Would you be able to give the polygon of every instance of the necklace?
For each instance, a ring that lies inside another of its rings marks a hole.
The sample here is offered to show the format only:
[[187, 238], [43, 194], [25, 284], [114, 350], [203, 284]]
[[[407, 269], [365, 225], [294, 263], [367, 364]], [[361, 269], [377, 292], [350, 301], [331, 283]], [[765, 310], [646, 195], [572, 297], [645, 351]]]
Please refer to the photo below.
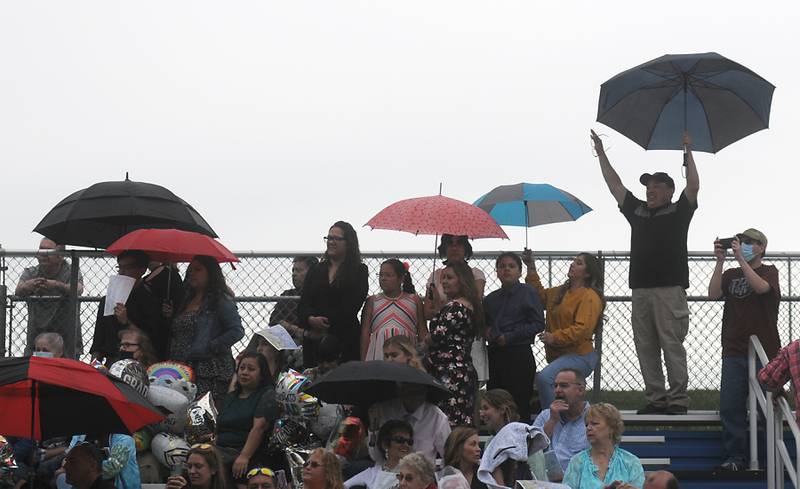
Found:
[[401, 290], [398, 295], [393, 297], [389, 295], [384, 292], [383, 295], [388, 299], [393, 301], [399, 299], [402, 295], [403, 294], [402, 290]]

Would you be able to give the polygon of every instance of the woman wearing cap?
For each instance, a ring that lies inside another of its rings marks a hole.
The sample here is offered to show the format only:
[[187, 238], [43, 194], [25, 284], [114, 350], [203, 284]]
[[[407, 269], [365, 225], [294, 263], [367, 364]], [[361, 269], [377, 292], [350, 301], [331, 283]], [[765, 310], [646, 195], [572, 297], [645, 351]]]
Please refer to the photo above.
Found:
[[[443, 233], [438, 249], [439, 257], [443, 259], [443, 265], [457, 262], [466, 264], [473, 254], [472, 247], [467, 236], [457, 236]], [[424, 302], [425, 317], [429, 320], [438, 312], [447, 301], [442, 285], [441, 277], [445, 267], [441, 267], [432, 273], [426, 284], [426, 298]], [[483, 297], [486, 280], [485, 274], [478, 267], [471, 267], [479, 297]]]

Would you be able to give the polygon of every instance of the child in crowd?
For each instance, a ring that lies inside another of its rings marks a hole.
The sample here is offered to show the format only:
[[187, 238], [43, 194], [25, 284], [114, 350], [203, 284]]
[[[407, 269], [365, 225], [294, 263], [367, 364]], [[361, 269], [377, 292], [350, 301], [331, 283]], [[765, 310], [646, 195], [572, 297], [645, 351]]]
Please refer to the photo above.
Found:
[[383, 360], [383, 353], [381, 347], [388, 338], [401, 335], [410, 338], [413, 343], [424, 340], [427, 333], [422, 301], [415, 291], [409, 271], [403, 263], [393, 258], [382, 262], [378, 278], [382, 293], [368, 297], [361, 317], [361, 359], [366, 360]]

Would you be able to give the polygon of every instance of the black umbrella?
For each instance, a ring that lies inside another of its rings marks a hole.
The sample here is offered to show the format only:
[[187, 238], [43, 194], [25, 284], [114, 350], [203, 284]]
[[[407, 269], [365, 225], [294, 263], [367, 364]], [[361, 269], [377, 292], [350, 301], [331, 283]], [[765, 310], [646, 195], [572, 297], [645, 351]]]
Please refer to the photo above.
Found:
[[306, 392], [327, 403], [369, 405], [374, 403], [399, 397], [399, 383], [417, 385], [425, 388], [426, 397], [430, 402], [449, 398], [453, 395], [447, 388], [428, 374], [406, 364], [375, 360], [373, 361], [351, 361], [337, 367], [309, 387]]
[[80, 433], [94, 434], [105, 433], [132, 433], [144, 426], [162, 420], [165, 416], [132, 387], [118, 379], [77, 360], [34, 357], [0, 359], [0, 433], [41, 440]]
[[169, 228], [196, 232], [213, 237], [217, 235], [203, 217], [189, 204], [164, 187], [153, 184], [128, 180], [127, 176], [122, 182], [101, 182], [71, 194], [56, 205], [33, 230], [60, 244], [104, 248], [131, 231], [146, 228]]
[[615, 129], [646, 149], [682, 149], [682, 133], [687, 130], [693, 139], [692, 150], [715, 153], [730, 144], [750, 134], [768, 127], [772, 96], [775, 86], [749, 69], [716, 53], [711, 53], [666, 55], [637, 66], [619, 74], [602, 84], [599, 100], [597, 120]]

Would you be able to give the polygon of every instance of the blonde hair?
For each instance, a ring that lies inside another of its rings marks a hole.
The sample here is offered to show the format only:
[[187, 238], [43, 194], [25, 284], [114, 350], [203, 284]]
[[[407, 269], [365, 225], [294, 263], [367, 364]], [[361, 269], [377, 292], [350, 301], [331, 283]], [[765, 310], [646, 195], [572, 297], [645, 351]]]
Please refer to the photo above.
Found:
[[413, 367], [426, 373], [426, 371], [418, 354], [416, 347], [413, 343], [410, 338], [404, 335], [397, 335], [386, 339], [382, 347], [384, 350], [394, 345], [410, 358], [408, 364]]
[[325, 474], [325, 489], [344, 489], [341, 466], [338, 457], [330, 450], [322, 448], [317, 448], [308, 455], [310, 456], [318, 453], [322, 461]]
[[585, 418], [587, 421], [591, 418], [598, 418], [603, 420], [609, 427], [614, 445], [618, 445], [620, 443], [622, 435], [624, 431], [624, 423], [620, 414], [616, 407], [611, 404], [600, 402], [602, 403], [591, 404]]

